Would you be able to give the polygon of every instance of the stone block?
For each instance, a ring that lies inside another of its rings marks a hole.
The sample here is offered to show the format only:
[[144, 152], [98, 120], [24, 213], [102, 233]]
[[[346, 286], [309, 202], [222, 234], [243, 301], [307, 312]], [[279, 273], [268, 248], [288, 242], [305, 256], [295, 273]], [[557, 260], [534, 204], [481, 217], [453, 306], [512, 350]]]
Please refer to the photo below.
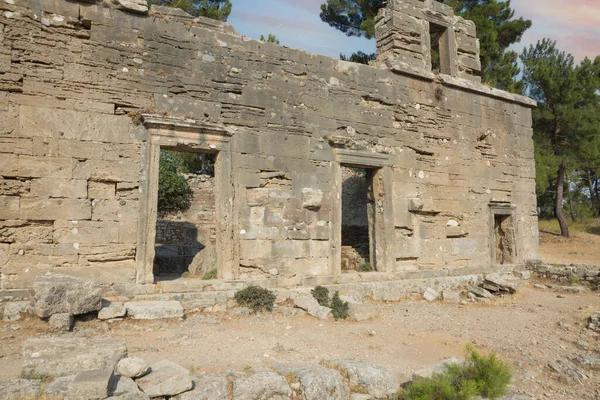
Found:
[[37, 398], [40, 389], [41, 381], [37, 380], [17, 379], [8, 381], [0, 382], [0, 398], [8, 400], [11, 399], [32, 399]]
[[142, 301], [138, 302], [128, 302], [124, 304], [127, 310], [127, 316], [128, 316], [134, 319], [157, 319], [180, 318], [184, 317], [183, 307], [179, 301]]
[[82, 179], [103, 182], [134, 182], [140, 180], [140, 165], [137, 161], [125, 160], [92, 160], [94, 159], [83, 162], [79, 162], [74, 167], [72, 175], [74, 179]]
[[116, 184], [113, 182], [107, 182], [89, 181], [88, 186], [88, 193], [87, 197], [91, 199], [108, 199], [106, 200], [114, 199], [116, 195]]
[[101, 309], [101, 305], [103, 289], [99, 284], [70, 276], [60, 275], [45, 275], [38, 278], [34, 285], [34, 312], [41, 318], [47, 318], [54, 314], [59, 314], [66, 313], [74, 315], [84, 314]]
[[109, 383], [113, 377], [113, 369], [98, 369], [94, 370], [82, 371], [78, 373], [70, 384], [68, 390], [66, 400], [105, 400], [108, 396]]
[[51, 220], [87, 220], [91, 219], [91, 205], [89, 200], [85, 199], [65, 199], [43, 198], [22, 198], [20, 204], [20, 218], [38, 221]]
[[19, 156], [14, 154], [3, 154], [0, 158], [0, 176], [7, 177], [14, 177], [19, 176], [19, 172], [18, 161]]
[[29, 310], [30, 306], [30, 301], [13, 301], [5, 304], [3, 316], [3, 321], [16, 321], [21, 319], [21, 314], [25, 313]]
[[253, 400], [261, 398], [268, 399], [288, 399], [292, 394], [291, 388], [284, 377], [271, 370], [261, 370], [251, 375], [238, 378], [233, 381], [233, 399], [238, 400]]
[[440, 293], [435, 290], [431, 288], [427, 288], [424, 293], [423, 295], [424, 299], [431, 302], [431, 301], [435, 301], [439, 299], [440, 299]]
[[147, 375], [136, 380], [137, 386], [146, 394], [151, 397], [174, 396], [192, 389], [193, 383], [189, 371], [179, 365], [167, 360], [164, 360], [151, 365], [151, 372]]
[[443, 302], [452, 303], [459, 303], [460, 301], [460, 292], [452, 290], [443, 290], [442, 295]]
[[60, 313], [51, 315], [48, 321], [50, 331], [55, 332], [69, 332], [73, 329], [74, 320], [73, 315], [68, 313]]
[[323, 198], [323, 193], [320, 189], [306, 188], [302, 188], [302, 207], [311, 210], [316, 210], [320, 209], [322, 204]]
[[371, 399], [390, 399], [395, 396], [399, 388], [399, 384], [395, 376], [387, 369], [383, 366], [372, 362], [350, 358], [348, 359], [323, 360], [320, 364], [325, 367], [337, 370], [347, 377], [350, 386], [354, 388], [353, 392], [365, 393], [369, 394]]
[[150, 398], [147, 394], [143, 393], [132, 379], [124, 376], [114, 376], [110, 383], [109, 388], [109, 395], [111, 400], [149, 400]]
[[123, 318], [126, 314], [126, 309], [124, 303], [115, 302], [106, 307], [104, 307], [99, 311], [98, 315], [98, 319], [102, 320], [106, 320], [118, 318]]
[[20, 205], [20, 197], [16, 196], [0, 196], [0, 219], [8, 220], [13, 219], [19, 219]]
[[171, 400], [202, 400], [225, 399], [229, 397], [228, 382], [226, 376], [213, 374], [202, 374], [193, 377], [194, 385], [194, 389], [190, 391], [180, 394], [171, 398]]
[[310, 315], [315, 317], [319, 319], [326, 320], [332, 318], [331, 309], [320, 305], [311, 293], [305, 292], [300, 292], [296, 293], [292, 293], [290, 296], [295, 306], [304, 310]]
[[66, 397], [68, 393], [68, 389], [71, 383], [75, 377], [75, 375], [69, 375], [71, 376], [60, 377], [56, 378], [50, 382], [44, 384], [44, 395], [50, 399], [61, 399]]
[[37, 197], [69, 198], [86, 198], [88, 192], [87, 181], [83, 180], [61, 179], [51, 178], [43, 178], [32, 180], [31, 185], [31, 195]]
[[76, 374], [81, 371], [96, 369], [105, 369], [114, 370], [119, 360], [127, 356], [127, 347], [124, 339], [92, 339], [63, 337], [55, 338], [31, 338], [26, 340], [23, 345], [23, 362], [22, 376], [43, 376], [58, 377]]
[[139, 204], [137, 201], [119, 200], [92, 200], [92, 220], [97, 221], [126, 222], [136, 223], [139, 217]]
[[339, 372], [335, 370], [325, 368], [319, 365], [309, 364], [277, 364], [273, 367], [279, 374], [286, 377], [290, 385], [297, 388], [296, 397], [306, 400], [319, 400], [323, 399], [336, 400], [347, 400], [350, 394], [350, 389]]
[[20, 155], [18, 159], [18, 174], [20, 177], [43, 178], [41, 177], [70, 179], [72, 176], [75, 160], [70, 158], [52, 157], [34, 156]]

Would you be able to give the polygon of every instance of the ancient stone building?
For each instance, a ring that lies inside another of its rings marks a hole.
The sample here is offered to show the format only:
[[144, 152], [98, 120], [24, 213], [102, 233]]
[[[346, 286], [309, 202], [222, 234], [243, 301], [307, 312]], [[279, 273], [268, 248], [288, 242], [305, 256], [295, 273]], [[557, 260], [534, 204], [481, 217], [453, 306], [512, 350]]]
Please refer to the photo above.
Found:
[[[369, 67], [241, 37], [229, 24], [189, 16], [179, 10], [147, 6], [143, 0], [87, 1], [49, 0], [4, 0], [0, 4], [0, 262], [2, 291], [31, 287], [35, 278], [50, 271], [82, 276], [107, 284], [150, 284], [160, 279], [154, 257], [162, 236], [177, 238], [156, 215], [160, 149], [215, 155], [212, 204], [209, 219], [197, 217], [190, 223], [202, 233], [200, 253], [213, 246], [201, 263], [213, 262], [220, 280], [256, 280], [272, 286], [371, 281], [396, 281], [409, 278], [466, 276], [514, 266], [536, 258], [538, 242], [531, 115], [534, 101], [485, 86], [479, 81], [479, 47], [473, 23], [454, 16], [450, 8], [431, 0], [390, 0], [377, 18], [377, 61]], [[342, 243], [357, 247], [370, 272], [342, 269]], [[181, 245], [179, 256], [191, 257]]]

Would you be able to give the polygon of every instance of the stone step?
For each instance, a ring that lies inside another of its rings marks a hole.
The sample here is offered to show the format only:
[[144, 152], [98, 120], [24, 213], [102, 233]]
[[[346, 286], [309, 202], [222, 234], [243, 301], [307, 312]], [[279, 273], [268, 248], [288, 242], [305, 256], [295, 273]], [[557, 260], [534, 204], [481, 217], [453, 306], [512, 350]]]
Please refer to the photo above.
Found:
[[150, 320], [157, 319], [180, 318], [184, 317], [184, 312], [183, 307], [179, 301], [172, 300], [168, 301], [150, 301], [128, 302], [125, 305], [128, 316], [134, 319], [139, 319]]

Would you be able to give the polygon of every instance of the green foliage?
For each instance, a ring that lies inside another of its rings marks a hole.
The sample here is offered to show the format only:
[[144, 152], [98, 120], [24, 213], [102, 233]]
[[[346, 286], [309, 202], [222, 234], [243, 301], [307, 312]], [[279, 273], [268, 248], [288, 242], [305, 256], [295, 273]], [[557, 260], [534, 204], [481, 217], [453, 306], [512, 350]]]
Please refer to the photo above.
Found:
[[202, 278], [204, 280], [210, 280], [217, 279], [217, 270], [218, 269], [214, 268], [205, 273]]
[[330, 303], [330, 307], [332, 310], [332, 314], [335, 320], [344, 319], [348, 318], [348, 313], [349, 307], [348, 302], [345, 302], [340, 299], [338, 290], [336, 291], [333, 296]]
[[153, 4], [177, 8], [179, 8], [194, 16], [201, 16], [217, 20], [226, 21], [232, 10], [232, 5], [230, 0], [149, 0], [149, 4]]
[[262, 36], [261, 34], [260, 40], [264, 42], [278, 44], [280, 44], [280, 42], [278, 38], [273, 34], [271, 34], [269, 33], [266, 39], [263, 34]]
[[235, 299], [238, 304], [251, 308], [255, 314], [261, 310], [272, 311], [276, 296], [273, 292], [267, 289], [256, 286], [249, 286], [235, 293]]
[[161, 150], [160, 154], [159, 171], [158, 206], [158, 213], [163, 214], [188, 210], [192, 199], [193, 193], [186, 180], [181, 174], [188, 171], [184, 160], [179, 153], [165, 150]]
[[[482, 82], [498, 88], [518, 93], [522, 92], [522, 84], [515, 79], [520, 72], [517, 63], [518, 56], [515, 52], [507, 50], [510, 45], [519, 42], [524, 32], [531, 27], [531, 21], [522, 18], [514, 19], [514, 12], [510, 7], [510, 1], [490, 0], [440, 0], [454, 9], [456, 14], [475, 22], [481, 46]], [[373, 38], [375, 34], [375, 18], [379, 9], [384, 6], [385, 0], [327, 0], [321, 7], [320, 18], [326, 23], [350, 36]], [[436, 54], [431, 55], [435, 58]]]
[[325, 307], [329, 307], [330, 303], [329, 294], [329, 290], [325, 287], [322, 286], [318, 286], [311, 290], [311, 293], [320, 305]]
[[373, 271], [373, 270], [372, 266], [368, 263], [363, 263], [365, 264], [361, 264], [358, 268], [358, 271], [361, 272], [369, 272]]
[[376, 59], [376, 54], [374, 53], [368, 54], [361, 51], [359, 51], [354, 53], [349, 57], [343, 54], [340, 54], [340, 60], [344, 61], [348, 61], [357, 63], [369, 65], [370, 62]]
[[494, 400], [504, 395], [512, 378], [510, 368], [494, 354], [487, 356], [482, 355], [470, 346], [467, 346], [467, 359], [464, 364], [448, 364], [444, 371], [427, 379], [417, 379], [398, 395], [398, 400], [468, 400], [477, 395]]

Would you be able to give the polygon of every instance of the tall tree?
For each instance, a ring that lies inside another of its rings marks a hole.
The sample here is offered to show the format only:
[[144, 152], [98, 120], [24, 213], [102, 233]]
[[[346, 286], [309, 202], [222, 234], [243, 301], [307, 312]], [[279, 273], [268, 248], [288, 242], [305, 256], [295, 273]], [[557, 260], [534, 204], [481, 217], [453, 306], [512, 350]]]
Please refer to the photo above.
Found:
[[195, 16], [202, 16], [217, 20], [226, 21], [232, 10], [232, 5], [230, 0], [149, 0], [149, 3], [159, 5], [179, 8]]
[[[597, 139], [600, 134], [600, 56], [593, 62], [586, 58], [579, 66], [575, 66], [573, 56], [556, 48], [556, 43], [548, 39], [544, 39], [522, 51], [521, 57], [524, 67], [523, 79], [529, 96], [539, 102], [533, 114], [536, 145], [542, 149], [548, 144], [553, 157], [558, 163], [556, 175], [556, 191], [554, 197], [554, 213], [559, 223], [562, 236], [569, 237], [568, 225], [563, 210], [565, 189], [572, 189], [566, 179], [569, 170], [581, 163], [580, 155], [589, 147], [590, 141]], [[593, 161], [597, 155], [591, 153], [590, 157]], [[543, 170], [548, 164], [537, 166]]]
[[[439, 0], [455, 9], [456, 14], [475, 22], [481, 46], [482, 78], [483, 82], [498, 88], [518, 93], [522, 92], [522, 86], [516, 78], [520, 71], [517, 64], [518, 55], [514, 52], [507, 50], [509, 46], [520, 41], [523, 34], [531, 25], [531, 21], [522, 18], [514, 19], [514, 12], [510, 6], [510, 0], [503, 1], [497, 0]], [[384, 0], [329, 0], [321, 6], [320, 18], [326, 23], [350, 36], [373, 38], [375, 33], [375, 18], [380, 8], [384, 6]]]
[[264, 35], [261, 35], [260, 40], [261, 41], [269, 43], [280, 44], [280, 42], [278, 38], [273, 34], [269, 33], [266, 39]]

